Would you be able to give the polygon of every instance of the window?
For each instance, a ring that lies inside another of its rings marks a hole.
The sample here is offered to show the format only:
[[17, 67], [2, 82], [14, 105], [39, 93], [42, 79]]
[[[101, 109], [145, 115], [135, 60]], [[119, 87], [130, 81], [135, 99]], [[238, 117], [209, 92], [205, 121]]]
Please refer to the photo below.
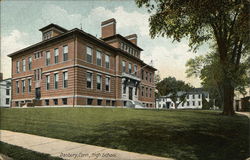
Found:
[[146, 72], [145, 75], [145, 79], [147, 82], [148, 78], [148, 72]]
[[106, 77], [105, 83], [106, 89], [106, 91], [110, 91], [110, 77]]
[[92, 105], [93, 101], [93, 99], [88, 98], [87, 101], [87, 105]]
[[137, 76], [137, 69], [138, 71], [137, 65], [134, 65], [134, 75]]
[[100, 105], [98, 106], [102, 105], [102, 100], [100, 99], [97, 100], [97, 105]]
[[132, 64], [130, 62], [128, 68], [129, 74], [133, 73], [132, 72]]
[[111, 102], [110, 104], [110, 100], [106, 100], [106, 106], [110, 106]]
[[25, 80], [22, 80], [22, 93], [26, 92], [25, 91]]
[[54, 103], [54, 105], [58, 105], [58, 99], [53, 99]]
[[106, 55], [105, 56], [105, 64], [106, 68], [110, 68], [110, 56]]
[[193, 99], [195, 99], [195, 95], [192, 95]]
[[10, 104], [9, 103], [9, 98], [6, 98], [6, 105]]
[[100, 51], [98, 51], [96, 52], [97, 60], [96, 58], [96, 63], [98, 66], [102, 66], [102, 55]]
[[98, 90], [101, 90], [102, 79], [101, 75], [97, 75], [97, 86], [96, 86]]
[[187, 103], [187, 106], [189, 106], [189, 100]]
[[29, 57], [28, 60], [28, 69], [31, 70], [32, 68], [32, 57]]
[[193, 106], [195, 106], [195, 101], [193, 101]]
[[148, 88], [146, 88], [146, 97], [148, 97]]
[[201, 105], [201, 101], [198, 101], [198, 105], [200, 106]]
[[46, 65], [48, 66], [50, 63], [50, 52], [48, 50], [46, 53]]
[[49, 99], [46, 99], [45, 101], [45, 105], [49, 105]]
[[68, 72], [63, 72], [63, 88], [67, 88], [68, 86]]
[[58, 78], [58, 73], [55, 73], [54, 76], [54, 89], [58, 89], [58, 82], [59, 76]]
[[121, 42], [121, 49], [124, 50], [124, 44], [125, 43]]
[[26, 63], [25, 59], [22, 59], [22, 71], [25, 72], [26, 70]]
[[10, 95], [10, 89], [8, 88], [6, 88], [6, 95]]
[[201, 97], [200, 93], [198, 96], [199, 100]]
[[34, 71], [34, 79], [36, 82], [37, 78], [37, 74], [35, 69]]
[[87, 72], [87, 88], [92, 88], [92, 82], [93, 76], [92, 78], [93, 74], [89, 72]]
[[20, 62], [18, 60], [16, 63], [16, 73], [19, 73], [20, 71]]
[[144, 79], [144, 70], [141, 70], [141, 77], [143, 81]]
[[126, 86], [127, 85], [123, 84], [123, 94], [126, 94]]
[[93, 52], [92, 54], [92, 48], [88, 47], [87, 48], [87, 62], [92, 63], [92, 56]]
[[67, 61], [68, 59], [68, 46], [66, 45], [64, 46], [63, 47], [63, 61]]
[[19, 81], [16, 81], [16, 93], [19, 93]]
[[149, 97], [152, 97], [152, 89], [150, 87], [149, 93]]
[[122, 72], [126, 72], [126, 62], [124, 61], [122, 61]]
[[149, 81], [152, 82], [152, 73], [150, 73]]
[[16, 108], [17, 107], [19, 106], [19, 102], [17, 100], [15, 103]]
[[28, 79], [28, 90], [29, 94], [31, 91], [31, 87], [32, 87], [31, 83], [31, 79]]
[[55, 48], [54, 51], [54, 63], [57, 64], [58, 63], [58, 59], [59, 55], [58, 48]]
[[141, 87], [141, 95], [144, 96], [144, 87]]
[[63, 105], [67, 105], [67, 98], [62, 98]]
[[48, 74], [46, 77], [46, 89], [49, 90], [50, 88], [50, 76]]
[[115, 106], [115, 101], [112, 101], [112, 106]]

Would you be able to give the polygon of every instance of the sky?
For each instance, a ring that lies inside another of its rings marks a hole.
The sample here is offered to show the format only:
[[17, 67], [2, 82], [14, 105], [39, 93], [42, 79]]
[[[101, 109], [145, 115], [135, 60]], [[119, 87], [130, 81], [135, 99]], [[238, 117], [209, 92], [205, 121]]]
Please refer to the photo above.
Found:
[[1, 8], [1, 57], [0, 71], [3, 72], [5, 79], [11, 77], [11, 59], [7, 55], [21, 49], [41, 41], [42, 39], [41, 33], [39, 29], [51, 23], [57, 24], [67, 29], [80, 28], [81, 24], [84, 31], [100, 38], [101, 30], [101, 22], [111, 18], [115, 18], [117, 23], [117, 30], [116, 32], [124, 36], [136, 33], [138, 37], [138, 46], [144, 50], [141, 54], [141, 59], [148, 63], [153, 59], [153, 65], [159, 72], [162, 79], [168, 76], [172, 76], [191, 84], [196, 87], [200, 87], [200, 80], [194, 77], [190, 78], [187, 78], [185, 72], [186, 68], [185, 65], [187, 60], [196, 56], [204, 54], [208, 52], [208, 47], [203, 47], [195, 53], [189, 51], [188, 40], [184, 39], [180, 42], [174, 42], [171, 38], [159, 37], [152, 39], [149, 35], [149, 26], [148, 20], [150, 15], [145, 8], [138, 8], [133, 0], [91, 0], [80, 1], [76, 0], [70, 1], [65, 0], [59, 1], [54, 0], [48, 1], [29, 0], [20, 2], [16, 0], [12, 0], [6, 1], [4, 0], [0, 2]]

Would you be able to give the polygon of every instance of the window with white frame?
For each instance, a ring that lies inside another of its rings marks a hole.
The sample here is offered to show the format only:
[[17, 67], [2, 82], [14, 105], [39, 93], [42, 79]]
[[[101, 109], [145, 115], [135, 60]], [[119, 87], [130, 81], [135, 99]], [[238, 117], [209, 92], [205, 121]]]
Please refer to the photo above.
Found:
[[106, 89], [106, 91], [110, 91], [110, 77], [106, 77], [105, 83]]
[[50, 76], [48, 75], [46, 75], [46, 89], [49, 90], [50, 88]]
[[87, 62], [92, 63], [93, 52], [92, 48], [88, 47], [87, 48]]
[[144, 96], [144, 87], [142, 85], [141, 90], [141, 95]]
[[63, 72], [63, 88], [67, 88], [68, 86], [68, 72], [66, 71], [67, 72]]
[[132, 72], [132, 65], [133, 64], [129, 63], [128, 68], [129, 74], [133, 73]]
[[93, 73], [87, 72], [87, 88], [92, 88], [92, 87]]
[[50, 63], [50, 52], [48, 50], [46, 53], [46, 65], [47, 67]]
[[105, 64], [106, 68], [110, 68], [110, 56], [106, 55], [105, 56]]
[[102, 55], [100, 51], [96, 51], [96, 63], [98, 66], [102, 66]]
[[97, 84], [96, 85], [98, 86], [96, 86], [98, 90], [101, 90], [102, 86], [102, 76], [101, 75], [97, 75]]
[[54, 76], [54, 89], [58, 89], [58, 84], [59, 78], [58, 73], [55, 73]]
[[26, 63], [25, 59], [22, 60], [23, 68], [23, 72], [27, 71], [26, 70]]
[[19, 73], [20, 71], [20, 62], [18, 60], [16, 63], [16, 73]]
[[32, 87], [31, 79], [28, 79], [28, 91], [30, 94]]
[[26, 92], [25, 91], [25, 80], [22, 80], [22, 93]]
[[124, 72], [125, 74], [126, 70], [126, 62], [124, 61], [122, 61], [122, 72]]
[[59, 61], [59, 52], [58, 48], [55, 48], [54, 51], [54, 62], [56, 65]]
[[68, 59], [68, 46], [66, 45], [64, 46], [63, 47], [63, 61], [67, 61]]
[[16, 81], [16, 93], [19, 93], [19, 81]]
[[134, 65], [134, 75], [137, 76], [137, 69], [138, 71], [137, 65]]
[[32, 57], [29, 57], [28, 60], [28, 69], [31, 70], [32, 68]]

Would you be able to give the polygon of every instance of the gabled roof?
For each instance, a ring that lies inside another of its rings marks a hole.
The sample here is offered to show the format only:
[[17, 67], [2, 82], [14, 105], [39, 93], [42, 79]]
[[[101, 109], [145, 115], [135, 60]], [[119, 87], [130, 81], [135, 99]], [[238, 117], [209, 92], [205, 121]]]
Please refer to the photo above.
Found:
[[68, 30], [56, 24], [51, 23], [51, 24], [48, 25], [38, 30], [41, 31], [42, 31], [42, 32], [50, 28], [55, 28], [63, 32], [68, 32]]

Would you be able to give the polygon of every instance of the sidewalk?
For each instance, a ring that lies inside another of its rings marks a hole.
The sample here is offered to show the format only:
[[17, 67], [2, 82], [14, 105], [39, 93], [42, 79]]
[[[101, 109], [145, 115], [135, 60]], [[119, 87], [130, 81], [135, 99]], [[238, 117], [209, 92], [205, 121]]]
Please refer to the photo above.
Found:
[[136, 153], [101, 147], [79, 143], [62, 140], [28, 134], [4, 130], [0, 130], [1, 133], [0, 138], [1, 141], [12, 145], [20, 146], [27, 149], [38, 152], [48, 154], [55, 157], [58, 157], [69, 160], [86, 160], [95, 159], [102, 160], [100, 159], [109, 160], [115, 160], [119, 159], [124, 160], [173, 160], [169, 158], [158, 157], [144, 154]]
[[248, 117], [249, 119], [250, 117], [250, 112], [235, 112], [238, 114], [244, 115]]

